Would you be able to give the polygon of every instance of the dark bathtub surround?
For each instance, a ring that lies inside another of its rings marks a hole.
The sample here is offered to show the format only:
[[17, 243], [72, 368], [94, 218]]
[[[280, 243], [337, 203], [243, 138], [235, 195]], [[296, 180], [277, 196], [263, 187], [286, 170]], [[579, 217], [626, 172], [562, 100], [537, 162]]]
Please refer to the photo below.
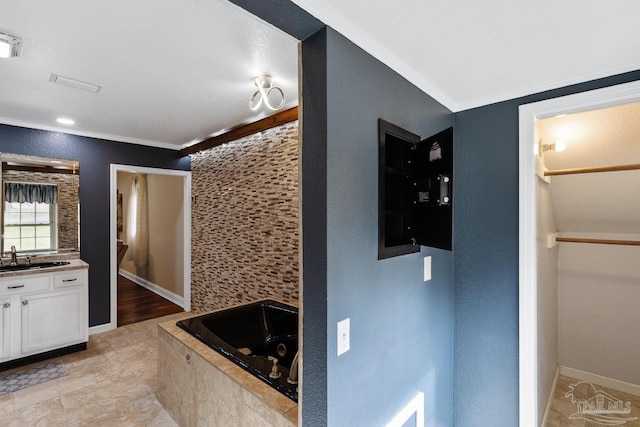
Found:
[[298, 137], [298, 123], [295, 121], [279, 127], [194, 154], [191, 158], [192, 170], [192, 311], [209, 311], [260, 299], [272, 298], [297, 305], [298, 297], [299, 218]]
[[[282, 393], [297, 402], [297, 382], [290, 381], [290, 369], [294, 361], [298, 348], [298, 308], [270, 300], [264, 300], [253, 303], [179, 321], [177, 325], [256, 377]], [[297, 380], [297, 375], [291, 377]]]

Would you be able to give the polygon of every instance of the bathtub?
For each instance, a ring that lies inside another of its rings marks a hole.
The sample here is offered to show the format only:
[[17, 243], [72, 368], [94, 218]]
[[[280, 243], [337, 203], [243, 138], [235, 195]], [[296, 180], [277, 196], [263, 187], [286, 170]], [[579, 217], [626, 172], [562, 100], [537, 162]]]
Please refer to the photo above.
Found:
[[[298, 398], [297, 385], [288, 383], [289, 370], [298, 349], [298, 308], [271, 300], [265, 300], [183, 320], [176, 322], [178, 326], [250, 373], [296, 402]], [[281, 376], [275, 379], [270, 377], [274, 364], [270, 357], [278, 360], [277, 369]]]

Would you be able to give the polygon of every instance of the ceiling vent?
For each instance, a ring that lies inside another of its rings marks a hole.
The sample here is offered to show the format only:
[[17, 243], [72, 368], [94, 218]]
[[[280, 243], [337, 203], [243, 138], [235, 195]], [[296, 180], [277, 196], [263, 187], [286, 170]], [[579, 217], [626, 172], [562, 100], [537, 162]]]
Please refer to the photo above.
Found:
[[101, 85], [94, 84], [63, 76], [52, 73], [49, 82], [56, 83], [65, 86], [82, 90], [94, 93], [98, 93], [102, 87]]

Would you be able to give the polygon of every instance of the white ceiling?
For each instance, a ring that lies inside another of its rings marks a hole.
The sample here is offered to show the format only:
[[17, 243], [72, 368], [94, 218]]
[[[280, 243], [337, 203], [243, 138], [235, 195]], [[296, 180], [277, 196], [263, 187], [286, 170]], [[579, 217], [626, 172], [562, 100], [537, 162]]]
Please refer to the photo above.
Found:
[[640, 3], [636, 0], [603, 1], [599, 0], [544, 0], [534, 1], [512, 0], [458, 1], [444, 0], [378, 0], [365, 2], [357, 0], [291, 0], [347, 37], [453, 111], [458, 111], [640, 68]]
[[[536, 124], [536, 133], [544, 145], [560, 140], [566, 142], [566, 148], [563, 152], [546, 151], [542, 158], [547, 169], [558, 169], [635, 164], [640, 164], [640, 103], [634, 103], [540, 120]], [[611, 172], [552, 176], [550, 188], [553, 211], [558, 231], [565, 233], [607, 234], [611, 233], [640, 234], [640, 170]]]
[[[62, 0], [38, 2], [19, 0], [0, 0], [0, 32], [9, 32], [23, 39], [21, 57], [0, 60], [0, 122], [4, 123], [73, 133], [147, 145], [178, 149], [194, 140], [201, 140], [226, 128], [254, 120], [265, 115], [266, 111], [254, 112], [248, 108], [249, 99], [255, 88], [252, 78], [261, 74], [272, 74], [275, 84], [286, 90], [287, 108], [297, 105], [298, 55], [296, 40], [224, 0], [126, 0], [92, 1]], [[52, 73], [104, 86], [97, 94], [54, 84], [48, 81]], [[76, 120], [75, 127], [64, 128], [55, 122], [60, 115]]]
[[[0, 61], [0, 122], [177, 149], [236, 125], [260, 118], [246, 107], [255, 75], [269, 73], [287, 93], [288, 107], [297, 104], [297, 42], [224, 0], [156, 0], [83, 2], [71, 0], [44, 2], [0, 0], [0, 31], [23, 37], [22, 57]], [[613, 3], [594, 0], [539, 1], [535, 2], [486, 0], [482, 2], [455, 2], [443, 0], [402, 1], [376, 0], [364, 3], [356, 0], [293, 0], [298, 5], [339, 31], [454, 112], [549, 89], [640, 68], [640, 1], [620, 0]], [[51, 72], [104, 86], [97, 95], [49, 83]], [[62, 128], [54, 122], [57, 116], [70, 116], [77, 121], [73, 128]]]

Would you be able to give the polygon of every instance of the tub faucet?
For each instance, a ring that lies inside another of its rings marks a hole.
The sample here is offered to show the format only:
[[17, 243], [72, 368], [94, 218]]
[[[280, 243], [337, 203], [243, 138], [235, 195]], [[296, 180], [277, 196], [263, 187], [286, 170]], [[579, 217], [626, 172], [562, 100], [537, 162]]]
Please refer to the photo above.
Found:
[[289, 371], [289, 375], [287, 378], [287, 382], [291, 384], [297, 384], [298, 382], [298, 364], [299, 352], [296, 352], [295, 356], [294, 357]]
[[281, 377], [281, 372], [279, 372], [278, 367], [278, 359], [274, 357], [270, 356], [268, 356], [268, 358], [273, 364], [271, 372], [269, 373], [269, 377], [273, 379], [276, 379]]

